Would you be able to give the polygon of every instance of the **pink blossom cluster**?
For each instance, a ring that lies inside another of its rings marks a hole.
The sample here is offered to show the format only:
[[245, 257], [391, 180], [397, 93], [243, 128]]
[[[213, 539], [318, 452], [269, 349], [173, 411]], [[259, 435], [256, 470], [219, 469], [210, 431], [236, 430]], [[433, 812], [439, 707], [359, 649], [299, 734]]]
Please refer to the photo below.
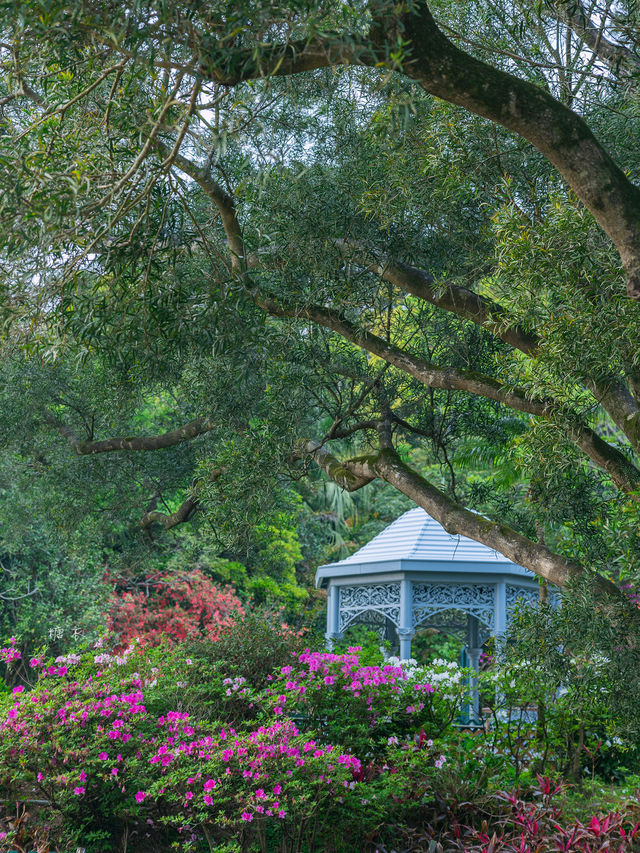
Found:
[[164, 728], [164, 737], [154, 745], [154, 753], [148, 761], [158, 769], [161, 778], [171, 770], [184, 772], [185, 765], [193, 770], [187, 777], [186, 788], [183, 794], [182, 808], [189, 809], [216, 806], [217, 798], [236, 797], [242, 821], [251, 821], [255, 815], [284, 819], [296, 795], [296, 783], [304, 776], [306, 785], [319, 786], [334, 792], [346, 782], [353, 781], [362, 766], [358, 758], [301, 735], [295, 724], [286, 718], [240, 735], [232, 728], [222, 728], [216, 734], [196, 735], [198, 725], [191, 723], [187, 713], [172, 712], [158, 719], [158, 726]]
[[8, 664], [12, 664], [16, 661], [21, 659], [21, 652], [15, 647], [17, 642], [16, 637], [11, 637], [8, 642], [8, 646], [0, 649], [0, 660]]
[[237, 676], [233, 678], [225, 678], [223, 681], [223, 685], [227, 688], [225, 694], [226, 696], [230, 696], [234, 694], [241, 695], [246, 695], [248, 692], [247, 688], [242, 686], [247, 682], [245, 678], [241, 676]]
[[[373, 715], [389, 708], [390, 701], [397, 703], [403, 697], [417, 698], [433, 693], [436, 688], [429, 683], [413, 683], [402, 666], [391, 664], [376, 666], [361, 665], [357, 648], [353, 648], [346, 654], [305, 650], [298, 658], [298, 666], [289, 665], [282, 667], [279, 674], [272, 679], [273, 683], [267, 692], [275, 714], [280, 715], [295, 705], [307, 705], [315, 702], [315, 695], [329, 690], [333, 694], [337, 693], [335, 701], [340, 701], [338, 695], [364, 699], [368, 712]], [[413, 702], [405, 708], [407, 713], [415, 713], [426, 707], [423, 701]]]
[[[224, 819], [247, 823], [258, 817], [285, 820], [304, 791], [314, 790], [328, 796], [354, 781], [362, 766], [357, 757], [300, 734], [294, 723], [284, 717], [240, 735], [230, 726], [212, 729], [209, 723], [192, 719], [186, 711], [170, 710], [155, 717], [146, 712], [144, 673], [114, 679], [117, 669], [98, 670], [81, 682], [71, 678], [66, 666], [42, 665], [41, 680], [35, 691], [15, 690], [4, 719], [0, 719], [0, 747], [10, 762], [28, 763], [40, 789], [48, 796], [64, 791], [73, 798], [95, 797], [101, 785], [115, 785], [132, 804], [152, 810], [160, 797], [182, 815], [197, 812], [193, 819], [202, 820], [213, 809], [210, 820], [218, 820], [219, 810], [235, 802], [235, 817], [227, 813]], [[67, 677], [53, 682], [48, 679], [61, 669]], [[230, 685], [243, 691], [243, 682], [235, 678]]]

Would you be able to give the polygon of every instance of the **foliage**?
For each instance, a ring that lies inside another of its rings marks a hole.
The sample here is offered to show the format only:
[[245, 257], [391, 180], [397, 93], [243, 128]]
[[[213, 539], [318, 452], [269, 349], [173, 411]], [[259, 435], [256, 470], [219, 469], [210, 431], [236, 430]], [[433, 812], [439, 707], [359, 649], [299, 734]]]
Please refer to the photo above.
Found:
[[181, 641], [201, 633], [213, 640], [217, 639], [236, 616], [243, 615], [242, 604], [231, 588], [221, 589], [215, 586], [201, 571], [193, 570], [187, 574], [169, 573], [142, 580], [143, 589], [123, 592], [112, 597], [108, 618], [107, 629], [121, 647], [127, 646], [135, 639], [145, 645], [157, 645], [164, 640]]
[[209, 647], [204, 647], [203, 652], [214, 653], [231, 672], [239, 674], [255, 687], [264, 686], [267, 675], [275, 668], [289, 663], [293, 654], [301, 653], [308, 641], [306, 636], [309, 630], [305, 628], [295, 629], [283, 621], [282, 612], [268, 609], [252, 608], [242, 618], [232, 622], [219, 639], [213, 650]]
[[[5, 264], [0, 419], [15, 487], [11, 519], [17, 527], [50, 495], [57, 526], [68, 531], [83, 517], [96, 527], [143, 528], [158, 540], [174, 525], [200, 518], [216, 541], [216, 557], [244, 565], [254, 598], [300, 610], [311, 559], [339, 556], [376, 528], [389, 509], [426, 497], [396, 483], [347, 499], [314, 468], [319, 446], [348, 461], [379, 451], [376, 424], [388, 418], [392, 444], [405, 463], [450, 499], [488, 515], [554, 551], [607, 576], [634, 571], [638, 556], [637, 369], [638, 306], [625, 296], [621, 260], [588, 209], [567, 188], [548, 151], [458, 105], [460, 99], [435, 100], [407, 62], [412, 5], [376, 4], [388, 23], [372, 28], [371, 38], [391, 38], [374, 62], [366, 46], [369, 10], [356, 3], [241, 4], [231, 16], [223, 5], [191, 4], [186, 11], [152, 0], [104, 12], [82, 1], [46, 6], [27, 0], [2, 13], [3, 41], [0, 249]], [[637, 15], [628, 5], [601, 20], [604, 40], [613, 30], [620, 61], [608, 62], [556, 3], [436, 3], [432, 9], [458, 47], [511, 74], [509, 85], [528, 81], [569, 121], [585, 120], [631, 178], [637, 173], [637, 88], [630, 73]], [[261, 62], [261, 51], [278, 39], [346, 40], [350, 62], [297, 75]], [[112, 437], [139, 440], [135, 453]]]
[[567, 823], [563, 820], [562, 809], [555, 803], [562, 787], [549, 779], [538, 776], [537, 802], [526, 799], [519, 792], [511, 793], [503, 792], [497, 795], [507, 806], [506, 813], [488, 826], [486, 821], [480, 830], [472, 830], [464, 835], [463, 845], [459, 848], [471, 853], [485, 853], [489, 850], [499, 853], [513, 853], [517, 851], [532, 850], [546, 851], [561, 850], [570, 853], [595, 853], [607, 849], [614, 849], [620, 853], [637, 849], [640, 823], [634, 820], [635, 815], [614, 812], [604, 815], [593, 815], [589, 823]]
[[504, 640], [498, 645], [490, 667], [480, 674], [481, 700], [489, 715], [488, 743], [493, 754], [508, 756], [508, 779], [514, 785], [538, 772], [551, 772], [578, 783], [587, 777], [621, 782], [638, 764], [639, 722], [634, 698], [638, 673], [638, 622], [636, 605], [624, 596], [604, 607], [586, 584], [562, 596], [562, 607], [545, 605], [519, 608]]

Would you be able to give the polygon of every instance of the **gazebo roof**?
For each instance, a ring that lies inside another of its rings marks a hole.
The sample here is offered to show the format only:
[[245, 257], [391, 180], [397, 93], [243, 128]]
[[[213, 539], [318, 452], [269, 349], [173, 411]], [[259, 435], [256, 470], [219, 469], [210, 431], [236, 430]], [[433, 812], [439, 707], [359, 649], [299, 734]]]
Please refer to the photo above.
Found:
[[509, 575], [521, 578], [535, 578], [534, 573], [513, 563], [509, 559], [484, 545], [461, 535], [452, 536], [420, 507], [407, 511], [355, 553], [341, 561], [320, 566], [316, 573], [316, 586], [325, 586], [328, 580], [394, 572], [409, 572], [464, 575], [468, 573]]

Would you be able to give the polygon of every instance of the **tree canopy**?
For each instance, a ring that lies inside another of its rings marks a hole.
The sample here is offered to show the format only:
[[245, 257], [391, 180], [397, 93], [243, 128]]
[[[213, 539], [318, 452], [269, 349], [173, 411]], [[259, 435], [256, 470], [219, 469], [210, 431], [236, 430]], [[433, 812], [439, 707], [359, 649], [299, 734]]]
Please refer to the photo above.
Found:
[[637, 562], [640, 489], [640, 191], [638, 187], [638, 10], [634, 3], [517, 0], [293, 3], [26, 2], [3, 6], [0, 52], [0, 237], [3, 337], [2, 421], [7, 464], [46, 490], [54, 479], [76, 517], [97, 503], [106, 514], [136, 519], [143, 530], [172, 529], [203, 511], [217, 531], [231, 535], [280, 511], [290, 484], [326, 478], [351, 493], [380, 480], [425, 509], [449, 531], [475, 538], [561, 587], [587, 571], [605, 591]]

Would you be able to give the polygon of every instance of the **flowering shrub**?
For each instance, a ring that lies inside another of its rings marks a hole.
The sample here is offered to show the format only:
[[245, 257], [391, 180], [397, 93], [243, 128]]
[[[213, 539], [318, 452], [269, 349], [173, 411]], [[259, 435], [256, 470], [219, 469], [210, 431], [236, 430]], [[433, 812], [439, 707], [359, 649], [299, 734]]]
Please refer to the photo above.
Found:
[[[217, 642], [201, 641], [154, 648], [135, 643], [118, 652], [100, 647], [46, 661], [40, 654], [28, 662], [37, 679], [33, 690], [19, 685], [0, 699], [0, 785], [4, 799], [48, 801], [49, 813], [26, 839], [25, 825], [0, 821], [0, 852], [43, 845], [51, 826], [64, 826], [55, 837], [57, 850], [82, 846], [90, 853], [107, 853], [127, 844], [139, 853], [158, 849], [252, 851], [321, 851], [337, 853], [367, 848], [368, 840], [379, 849], [443, 849], [470, 853], [561, 850], [591, 853], [618, 833], [618, 846], [608, 848], [624, 853], [640, 840], [637, 828], [619, 813], [569, 825], [550, 802], [556, 789], [542, 779], [537, 797], [505, 794], [487, 800], [505, 761], [494, 747], [497, 731], [472, 735], [447, 727], [465, 699], [465, 670], [439, 659], [427, 667], [395, 659], [364, 665], [355, 646], [343, 654], [304, 650], [292, 654], [278, 645], [276, 622], [264, 629], [271, 645], [266, 660], [277, 660], [275, 671], [258, 673], [252, 658], [243, 672], [240, 663], [216, 659]], [[507, 667], [495, 685], [518, 694], [519, 669]], [[19, 651], [15, 642], [6, 644], [3, 654], [14, 661]], [[299, 641], [294, 632], [284, 629], [288, 643]]]
[[271, 684], [263, 694], [263, 700], [275, 716], [286, 714], [304, 719], [306, 724], [330, 739], [338, 739], [350, 748], [370, 753], [376, 744], [385, 745], [389, 737], [409, 738], [422, 727], [426, 727], [433, 738], [441, 734], [459, 712], [465, 690], [462, 670], [457, 665], [438, 660], [432, 668], [419, 667], [414, 660], [405, 662], [393, 658], [380, 665], [361, 666], [358, 654], [360, 647], [353, 647], [345, 654], [304, 651], [295, 662], [284, 666], [271, 679]]
[[[295, 724], [283, 716], [263, 723], [247, 720], [241, 729], [184, 711], [178, 698], [188, 688], [192, 670], [198, 672], [198, 662], [182, 656], [182, 651], [131, 646], [116, 655], [98, 648], [85, 655], [69, 655], [50, 663], [34, 657], [31, 663], [40, 680], [31, 692], [18, 686], [7, 700], [0, 722], [0, 768], [13, 798], [23, 787], [50, 802], [70, 826], [82, 826], [85, 832], [121, 832], [127, 825], [142, 828], [165, 826], [185, 849], [203, 835], [218, 840], [233, 831], [249, 841], [271, 831], [297, 851], [301, 836], [320, 837], [332, 813], [357, 802], [352, 819], [355, 827], [359, 802], [355, 793], [362, 764], [356, 755], [309, 734], [301, 734]], [[235, 694], [245, 689], [242, 678], [214, 677], [218, 692], [218, 709], [233, 705]], [[99, 851], [109, 849], [103, 838]], [[181, 688], [174, 682], [184, 677]]]
[[186, 574], [177, 572], [167, 573], [148, 581], [145, 590], [127, 591], [113, 596], [108, 617], [109, 632], [115, 636], [122, 646], [136, 638], [146, 645], [156, 645], [163, 640], [181, 641], [202, 634], [216, 641], [230, 624], [234, 616], [243, 615], [243, 606], [231, 588], [221, 590], [208, 577], [197, 569]]

